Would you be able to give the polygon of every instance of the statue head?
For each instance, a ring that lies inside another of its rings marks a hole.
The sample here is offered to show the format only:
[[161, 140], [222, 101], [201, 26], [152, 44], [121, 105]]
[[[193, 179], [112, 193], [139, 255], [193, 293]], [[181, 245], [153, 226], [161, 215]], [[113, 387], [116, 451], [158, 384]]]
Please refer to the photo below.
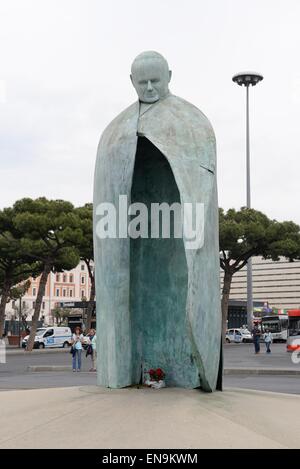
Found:
[[171, 72], [165, 58], [160, 54], [154, 51], [147, 51], [138, 55], [135, 59], [132, 64], [130, 77], [133, 85], [138, 95], [140, 101], [146, 103], [153, 103], [166, 96], [169, 94], [169, 90], [168, 85], [171, 78]]

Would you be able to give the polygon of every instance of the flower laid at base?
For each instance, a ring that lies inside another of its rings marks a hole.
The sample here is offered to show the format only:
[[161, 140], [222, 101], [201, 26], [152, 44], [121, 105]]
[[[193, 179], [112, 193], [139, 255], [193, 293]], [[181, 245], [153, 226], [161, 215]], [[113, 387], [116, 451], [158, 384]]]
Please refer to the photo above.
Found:
[[160, 368], [156, 368], [158, 369], [151, 369], [145, 373], [149, 374], [150, 379], [146, 379], [145, 382], [146, 385], [152, 388], [157, 389], [161, 388], [166, 387], [165, 380], [164, 382], [165, 375], [164, 371]]

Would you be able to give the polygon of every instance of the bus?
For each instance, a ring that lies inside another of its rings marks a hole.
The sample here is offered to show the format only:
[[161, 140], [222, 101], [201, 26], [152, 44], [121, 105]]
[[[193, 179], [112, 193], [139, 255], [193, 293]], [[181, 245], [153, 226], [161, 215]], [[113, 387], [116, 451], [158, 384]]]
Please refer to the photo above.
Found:
[[299, 350], [300, 348], [300, 309], [295, 309], [293, 310], [288, 310], [288, 330], [287, 347], [287, 351], [292, 351]]
[[286, 342], [288, 334], [288, 314], [282, 314], [280, 315], [270, 315], [261, 317], [262, 332], [265, 332], [267, 328], [272, 334], [273, 342]]

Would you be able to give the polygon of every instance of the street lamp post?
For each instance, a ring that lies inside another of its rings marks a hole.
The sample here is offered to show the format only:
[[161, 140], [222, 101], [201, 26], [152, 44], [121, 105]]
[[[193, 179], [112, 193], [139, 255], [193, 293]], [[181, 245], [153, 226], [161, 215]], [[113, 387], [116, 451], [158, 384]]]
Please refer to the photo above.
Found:
[[[250, 175], [250, 152], [249, 117], [249, 87], [250, 85], [254, 86], [262, 80], [263, 80], [263, 76], [260, 74], [252, 72], [243, 72], [237, 74], [233, 76], [232, 80], [240, 86], [246, 86], [246, 194], [247, 208], [251, 208], [251, 198]], [[247, 322], [249, 330], [251, 330], [252, 326], [253, 305], [252, 284], [252, 259], [250, 258], [247, 264]]]

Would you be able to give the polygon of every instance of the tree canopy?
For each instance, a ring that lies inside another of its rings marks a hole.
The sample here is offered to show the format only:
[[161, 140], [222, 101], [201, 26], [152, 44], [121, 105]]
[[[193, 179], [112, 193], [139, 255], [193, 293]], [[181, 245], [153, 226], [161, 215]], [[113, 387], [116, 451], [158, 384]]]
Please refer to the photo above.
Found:
[[32, 276], [36, 276], [41, 272], [43, 267], [41, 262], [27, 255], [27, 252], [24, 250], [22, 234], [15, 227], [13, 222], [15, 213], [11, 208], [0, 211], [0, 292], [1, 296], [0, 309], [0, 337], [2, 337], [4, 330], [5, 313], [6, 305], [12, 296], [12, 288]]
[[13, 207], [15, 213], [14, 222], [15, 229], [23, 236], [21, 240], [23, 250], [30, 258], [41, 263], [43, 267], [39, 283], [39, 286], [32, 321], [32, 325], [29, 339], [27, 345], [27, 350], [32, 350], [43, 297], [45, 293], [45, 288], [49, 273], [52, 271], [58, 272], [75, 268], [79, 261], [79, 254], [76, 244], [77, 238], [81, 236], [79, 218], [76, 214], [73, 205], [69, 202], [61, 200], [49, 200], [44, 197], [36, 199], [25, 198], [16, 202]]

